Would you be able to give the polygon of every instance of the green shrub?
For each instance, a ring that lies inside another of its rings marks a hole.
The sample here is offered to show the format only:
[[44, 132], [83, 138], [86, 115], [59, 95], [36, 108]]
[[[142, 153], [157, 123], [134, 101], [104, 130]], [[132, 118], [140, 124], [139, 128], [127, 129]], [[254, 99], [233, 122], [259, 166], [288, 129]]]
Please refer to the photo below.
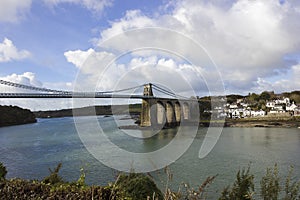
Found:
[[0, 164], [0, 181], [4, 179], [5, 179], [5, 177], [7, 173], [6, 167], [1, 163]]
[[222, 192], [221, 197], [220, 196], [219, 200], [249, 200], [253, 199], [254, 185], [253, 181], [254, 179], [254, 175], [251, 175], [250, 172], [250, 165], [247, 170], [243, 169], [242, 171], [239, 170], [236, 176], [236, 179], [231, 189], [230, 186], [226, 187]]
[[53, 169], [55, 170], [51, 170], [49, 167], [50, 175], [46, 177], [41, 181], [46, 184], [50, 184], [52, 185], [57, 184], [64, 183], [63, 178], [62, 180], [62, 176], [61, 178], [58, 173], [59, 173], [60, 168], [62, 167], [62, 163], [59, 163], [56, 168]]
[[261, 184], [261, 197], [265, 200], [277, 200], [280, 192], [279, 178], [278, 173], [278, 168], [276, 163], [273, 170], [271, 168], [267, 168], [267, 172], [266, 172], [265, 176], [262, 177]]
[[127, 174], [129, 175], [123, 174], [119, 175], [119, 176], [116, 182], [116, 186], [122, 190], [124, 190], [127, 194], [130, 197], [134, 200], [140, 200], [147, 199], [148, 196], [152, 199], [153, 196], [155, 196], [155, 199], [163, 199], [162, 193], [161, 192], [157, 187], [153, 180], [148, 176], [141, 174], [133, 173]]
[[292, 181], [293, 167], [290, 167], [290, 169], [287, 177], [285, 183], [285, 187], [284, 192], [285, 190], [285, 195], [283, 199], [286, 200], [293, 200], [300, 199], [300, 193], [299, 195], [300, 185], [300, 181], [296, 182], [298, 181], [290, 182]]

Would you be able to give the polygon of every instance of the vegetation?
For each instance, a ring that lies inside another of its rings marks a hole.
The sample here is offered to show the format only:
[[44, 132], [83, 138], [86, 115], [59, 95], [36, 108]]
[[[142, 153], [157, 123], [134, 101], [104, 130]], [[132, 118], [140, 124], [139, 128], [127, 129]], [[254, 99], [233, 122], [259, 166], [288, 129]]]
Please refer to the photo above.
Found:
[[39, 118], [43, 118], [62, 117], [69, 117], [73, 116], [74, 113], [79, 116], [100, 115], [124, 114], [126, 114], [130, 113], [132, 115], [136, 115], [140, 114], [141, 106], [141, 104], [131, 104], [129, 105], [112, 105], [114, 106], [108, 105], [94, 106], [79, 108], [70, 109], [66, 109], [50, 111], [42, 111], [34, 112], [35, 116]]
[[[216, 176], [208, 177], [199, 187], [195, 189], [186, 184], [181, 185], [177, 192], [172, 191], [168, 186], [169, 181], [171, 180], [173, 175], [167, 170], [168, 179], [164, 193], [159, 190], [150, 176], [142, 174], [131, 173], [118, 175], [115, 182], [107, 185], [109, 186], [87, 186], [85, 183], [85, 174], [83, 169], [81, 169], [81, 174], [78, 180], [74, 182], [65, 182], [59, 175], [59, 171], [62, 165], [60, 164], [52, 170], [50, 168], [50, 175], [46, 177], [41, 181], [34, 180], [30, 181], [19, 179], [6, 180], [5, 176], [7, 172], [5, 167], [0, 162], [0, 195], [1, 199], [80, 199], [129, 200], [141, 200], [145, 199], [158, 200], [162, 199], [167, 200], [177, 200], [181, 199], [190, 200], [198, 200], [209, 199], [206, 192], [206, 188], [212, 183]], [[250, 173], [250, 167], [237, 171], [236, 179], [232, 185], [225, 187], [220, 195], [219, 200], [251, 200], [255, 199], [272, 200], [276, 200], [280, 199], [287, 200], [296, 200], [300, 198], [300, 181], [295, 181], [293, 177], [293, 167], [291, 167], [287, 176], [284, 182], [280, 182], [280, 178], [277, 165], [272, 168], [268, 168], [265, 175], [261, 178], [260, 185], [260, 191], [254, 191], [254, 175]]]
[[5, 177], [7, 173], [6, 167], [2, 165], [4, 164], [0, 163], [0, 181], [5, 179]]
[[163, 199], [163, 196], [161, 192], [157, 187], [152, 179], [148, 176], [146, 176], [142, 174], [131, 173], [127, 175], [125, 174], [121, 174], [118, 178], [115, 184], [116, 188], [122, 188], [125, 192], [127, 197], [138, 200], [143, 199], [148, 196], [155, 199]]
[[253, 181], [254, 179], [254, 175], [250, 174], [250, 165], [247, 170], [243, 169], [242, 171], [239, 170], [236, 176], [236, 179], [231, 189], [228, 185], [225, 189], [224, 189], [220, 198], [218, 199], [221, 200], [233, 200], [231, 199], [240, 200], [249, 200], [253, 199], [254, 189], [254, 185]]
[[[300, 181], [292, 181], [293, 177], [292, 176], [293, 171], [293, 167], [290, 168], [288, 175], [285, 180], [285, 186], [283, 187], [281, 186], [279, 174], [277, 164], [275, 164], [274, 168], [267, 168], [266, 174], [262, 178], [260, 182], [261, 189], [260, 190], [260, 199], [267, 200], [276, 200], [280, 199], [287, 200], [296, 200], [300, 198]], [[250, 167], [246, 170], [238, 171], [235, 181], [232, 188], [226, 187], [223, 191], [219, 200], [229, 200], [233, 199], [238, 200], [251, 200], [255, 199], [254, 196], [255, 192], [254, 191], [254, 175], [250, 174]]]
[[23, 109], [16, 106], [0, 106], [0, 127], [3, 126], [17, 125], [21, 124], [32, 123], [36, 122], [36, 119], [34, 115], [31, 111], [27, 109]]
[[54, 170], [49, 169], [50, 175], [46, 177], [41, 181], [34, 180], [30, 181], [19, 179], [5, 180], [6, 169], [0, 162], [0, 171], [2, 179], [0, 179], [0, 199], [48, 199], [87, 199], [120, 200], [138, 200], [147, 199], [148, 196], [155, 200], [158, 199], [163, 199], [162, 193], [160, 191], [156, 186], [153, 180], [148, 176], [141, 174], [135, 174], [133, 173], [128, 175], [120, 174], [117, 178], [115, 183], [111, 183], [106, 186], [87, 186], [85, 183], [85, 174], [83, 169], [81, 169], [81, 174], [78, 180], [73, 182], [65, 182], [59, 174], [59, 171], [62, 166], [61, 162]]
[[274, 200], [278, 199], [279, 194], [280, 190], [279, 182], [279, 178], [277, 164], [276, 166], [275, 164], [274, 169], [268, 168], [266, 173], [264, 177], [262, 177], [261, 184], [261, 195], [264, 200]]

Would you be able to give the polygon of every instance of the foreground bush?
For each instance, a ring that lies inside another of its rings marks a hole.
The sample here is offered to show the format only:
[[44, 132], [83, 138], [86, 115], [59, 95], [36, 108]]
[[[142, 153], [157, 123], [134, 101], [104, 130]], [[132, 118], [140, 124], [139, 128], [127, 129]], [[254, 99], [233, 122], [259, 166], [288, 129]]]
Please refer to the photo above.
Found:
[[224, 189], [219, 200], [251, 200], [255, 199], [253, 194], [258, 194], [256, 195], [260, 197], [257, 199], [270, 200], [276, 200], [280, 199], [285, 200], [300, 200], [300, 181], [294, 181], [292, 176], [293, 172], [293, 167], [291, 167], [287, 176], [285, 179], [285, 182], [280, 182], [281, 178], [280, 180], [277, 164], [275, 164], [274, 168], [267, 168], [266, 173], [262, 178], [260, 182], [260, 192], [254, 193], [254, 175], [250, 173], [250, 167], [246, 170], [238, 171], [235, 182], [232, 187], [228, 186]]
[[0, 181], [5, 179], [5, 177], [7, 173], [6, 167], [2, 165], [4, 164], [0, 163]]
[[148, 176], [142, 174], [130, 173], [129, 175], [123, 174], [120, 175], [117, 180], [115, 185], [119, 188], [126, 192], [127, 196], [131, 197], [134, 200], [140, 200], [148, 198], [161, 200], [162, 198], [163, 200], [163, 196], [161, 192], [157, 187], [153, 180]]
[[[60, 164], [52, 170], [50, 169], [50, 175], [46, 177], [41, 181], [29, 181], [21, 179], [16, 179], [6, 180], [5, 176], [7, 172], [5, 167], [0, 162], [0, 199], [16, 199], [20, 200], [43, 199], [51, 200], [70, 199], [79, 199], [122, 200], [141, 200], [145, 199], [150, 200], [177, 200], [181, 199], [190, 200], [196, 200], [209, 199], [206, 195], [205, 190], [217, 176], [209, 177], [196, 189], [191, 188], [186, 183], [178, 192], [174, 192], [169, 188], [167, 182], [164, 194], [157, 188], [153, 180], [148, 176], [141, 174], [129, 173], [131, 174], [120, 174], [115, 181], [107, 186], [87, 186], [85, 183], [85, 174], [83, 169], [81, 169], [81, 174], [78, 180], [73, 182], [66, 182], [59, 176]], [[280, 182], [277, 164], [273, 168], [268, 168], [265, 175], [261, 178], [260, 185], [260, 191], [254, 191], [254, 175], [250, 173], [250, 167], [246, 170], [239, 170], [236, 176], [236, 179], [233, 184], [226, 187], [221, 194], [219, 200], [251, 200], [258, 196], [257, 199], [270, 200], [276, 200], [280, 199], [287, 200], [300, 200], [300, 181], [295, 181], [292, 176], [293, 170], [292, 166], [284, 182]], [[172, 175], [167, 173], [169, 179]]]
[[221, 200], [234, 200], [232, 199], [239, 200], [249, 200], [253, 199], [254, 189], [254, 185], [253, 181], [254, 179], [254, 175], [250, 174], [250, 168], [249, 166], [247, 170], [243, 169], [242, 171], [239, 170], [236, 176], [236, 179], [231, 189], [229, 186], [224, 189], [220, 198], [218, 199]]
[[141, 174], [134, 174], [134, 173], [127, 175], [123, 174], [119, 175], [116, 182], [103, 187], [104, 186], [87, 186], [85, 183], [85, 174], [82, 168], [81, 170], [81, 174], [78, 180], [74, 182], [67, 182], [63, 180], [59, 174], [59, 171], [61, 167], [61, 163], [55, 168], [53, 170], [49, 169], [50, 175], [46, 177], [41, 181], [29, 181], [21, 179], [16, 179], [6, 180], [4, 179], [6, 172], [5, 167], [0, 163], [1, 169], [3, 169], [3, 178], [0, 182], [0, 199], [18, 199], [22, 200], [41, 199], [53, 200], [60, 199], [76, 199], [82, 200], [86, 199], [121, 200], [140, 200], [149, 198], [154, 199], [162, 199], [162, 193], [156, 186], [153, 180], [148, 176]]
[[51, 200], [58, 199], [74, 199], [78, 200], [91, 199], [126, 199], [126, 197], [118, 194], [118, 192], [111, 190], [113, 189], [109, 187], [91, 186], [93, 187], [80, 188], [76, 186], [68, 184], [62, 184], [58, 186], [54, 187], [50, 185], [35, 181], [28, 181], [20, 179], [14, 179], [10, 180], [7, 180], [0, 183], [0, 199], [8, 199], [6, 200], [15, 199], [25, 200], [40, 199], [47, 199]]

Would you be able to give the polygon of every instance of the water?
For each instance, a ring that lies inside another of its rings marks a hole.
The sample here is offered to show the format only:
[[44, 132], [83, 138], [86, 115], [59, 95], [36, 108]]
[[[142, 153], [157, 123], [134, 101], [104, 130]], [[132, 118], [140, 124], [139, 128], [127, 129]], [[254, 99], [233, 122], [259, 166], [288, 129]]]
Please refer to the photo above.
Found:
[[[284, 128], [224, 128], [222, 134], [215, 147], [209, 155], [202, 159], [198, 159], [198, 153], [207, 129], [201, 127], [192, 145], [184, 155], [169, 167], [173, 175], [173, 179], [170, 183], [170, 188], [177, 189], [182, 182], [189, 184], [194, 187], [201, 184], [208, 176], [218, 175], [209, 189], [209, 196], [212, 200], [217, 197], [222, 189], [229, 184], [234, 182], [236, 171], [251, 164], [251, 171], [257, 178], [254, 180], [259, 184], [260, 178], [264, 173], [267, 167], [272, 167], [276, 163], [278, 164], [282, 178], [286, 175], [290, 165], [294, 165], [294, 174], [299, 180], [300, 176], [300, 129]], [[54, 168], [60, 162], [64, 163], [60, 173], [65, 180], [72, 181], [77, 180], [80, 174], [80, 168], [83, 167], [86, 172], [86, 180], [88, 184], [104, 185], [114, 180], [117, 172], [102, 164], [89, 153], [85, 148], [78, 135], [75, 127], [73, 118], [42, 119], [38, 119], [38, 123], [32, 124], [0, 128], [0, 161], [7, 167], [8, 171], [7, 178], [18, 177], [28, 179], [41, 179], [49, 174], [48, 168]], [[109, 139], [122, 148], [134, 152], [147, 152], [159, 149], [170, 142], [176, 133], [176, 129], [165, 130], [159, 134], [144, 140], [137, 137], [132, 137], [122, 132], [114, 122], [112, 117], [97, 116], [99, 121], [108, 134]], [[166, 182], [166, 176], [161, 169], [151, 173], [160, 187], [164, 186]], [[119, 124], [125, 124], [132, 123], [132, 120], [118, 120]], [[91, 117], [81, 117], [88, 123]], [[129, 135], [136, 134], [136, 131], [131, 131]], [[87, 128], [87, 132], [93, 130]]]

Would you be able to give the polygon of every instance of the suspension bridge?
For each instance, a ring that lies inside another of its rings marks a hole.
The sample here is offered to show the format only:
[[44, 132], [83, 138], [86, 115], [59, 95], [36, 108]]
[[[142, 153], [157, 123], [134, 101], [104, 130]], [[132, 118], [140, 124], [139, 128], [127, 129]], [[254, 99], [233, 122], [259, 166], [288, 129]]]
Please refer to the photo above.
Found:
[[[150, 83], [127, 88], [109, 91], [93, 92], [78, 92], [62, 90], [57, 90], [33, 86], [2, 80], [0, 80], [0, 85], [31, 91], [31, 92], [0, 92], [0, 99], [3, 98], [111, 98], [134, 99], [142, 99], [141, 126], [145, 126], [168, 125], [178, 124], [183, 121], [191, 120], [191, 113], [198, 104], [195, 104], [195, 101], [183, 96], [174, 93], [158, 85]], [[140, 89], [143, 88], [143, 95], [128, 93], [128, 92]], [[153, 91], [157, 92], [164, 95], [164, 97], [155, 96]]]

